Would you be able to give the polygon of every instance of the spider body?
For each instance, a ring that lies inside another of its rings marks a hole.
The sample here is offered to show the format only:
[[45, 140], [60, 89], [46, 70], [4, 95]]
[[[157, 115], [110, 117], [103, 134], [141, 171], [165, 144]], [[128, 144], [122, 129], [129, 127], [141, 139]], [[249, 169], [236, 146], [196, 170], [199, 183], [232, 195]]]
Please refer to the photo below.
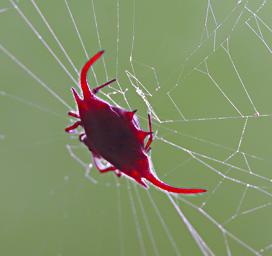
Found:
[[[105, 52], [101, 50], [86, 63], [81, 72], [81, 87], [83, 95], [83, 99], [78, 95], [74, 88], [71, 89], [78, 107], [78, 113], [69, 112], [68, 115], [80, 119], [71, 126], [66, 128], [66, 132], [70, 132], [80, 126], [84, 127], [84, 132], [79, 137], [80, 141], [86, 145], [92, 154], [94, 163], [99, 171], [102, 173], [113, 171], [120, 177], [123, 174], [131, 178], [146, 188], [148, 188], [144, 180], [150, 181], [155, 186], [161, 189], [169, 192], [191, 194], [204, 192], [207, 190], [194, 188], [176, 188], [166, 184], [157, 178], [151, 170], [151, 161], [148, 155], [153, 138], [152, 131], [151, 117], [148, 114], [149, 126], [149, 133], [140, 129], [139, 123], [134, 111], [130, 111], [117, 107], [111, 105], [97, 97], [96, 94], [102, 88], [115, 81], [114, 79], [90, 91], [87, 81], [87, 73], [92, 64]], [[105, 159], [111, 165], [106, 168], [101, 165], [101, 159]], [[149, 138], [146, 144], [144, 139]]]

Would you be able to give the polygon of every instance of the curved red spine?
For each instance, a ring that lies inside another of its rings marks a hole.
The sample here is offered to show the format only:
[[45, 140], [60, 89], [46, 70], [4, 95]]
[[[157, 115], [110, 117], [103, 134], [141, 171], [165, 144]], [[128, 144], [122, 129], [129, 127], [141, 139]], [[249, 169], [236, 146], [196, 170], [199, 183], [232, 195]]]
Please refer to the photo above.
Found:
[[101, 57], [104, 52], [104, 50], [102, 50], [95, 55], [86, 63], [82, 69], [81, 74], [80, 80], [81, 84], [81, 88], [83, 93], [84, 98], [87, 99], [93, 96], [93, 94], [89, 87], [87, 80], [87, 75], [88, 71], [93, 64]]
[[192, 194], [203, 193], [207, 191], [208, 190], [196, 188], [179, 188], [173, 187], [163, 182], [156, 177], [151, 173], [149, 173], [145, 178], [146, 180], [150, 182], [157, 187], [163, 190], [165, 190], [169, 192], [175, 193], [186, 194]]

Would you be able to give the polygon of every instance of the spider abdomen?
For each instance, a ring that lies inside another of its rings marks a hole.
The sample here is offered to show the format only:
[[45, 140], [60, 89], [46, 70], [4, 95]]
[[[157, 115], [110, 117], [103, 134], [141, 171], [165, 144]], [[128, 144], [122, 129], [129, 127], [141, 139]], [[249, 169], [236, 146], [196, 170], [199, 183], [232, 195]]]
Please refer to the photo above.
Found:
[[104, 158], [117, 166], [124, 166], [126, 167], [121, 169], [124, 169], [134, 165], [135, 161], [142, 158], [144, 148], [143, 147], [143, 140], [136, 135], [141, 133], [138, 129], [132, 122], [110, 108], [104, 108], [101, 112], [100, 108], [100, 112], [94, 109], [84, 114], [83, 125], [84, 130], [87, 137], [87, 142], [88, 146], [94, 150], [98, 154]]

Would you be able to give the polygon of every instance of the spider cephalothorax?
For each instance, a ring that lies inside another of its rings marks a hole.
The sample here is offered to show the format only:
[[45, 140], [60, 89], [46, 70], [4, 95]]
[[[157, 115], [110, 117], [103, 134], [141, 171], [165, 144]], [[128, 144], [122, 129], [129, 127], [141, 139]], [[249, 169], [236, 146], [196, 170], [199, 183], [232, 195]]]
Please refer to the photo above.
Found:
[[[195, 188], [177, 188], [166, 184], [157, 178], [151, 169], [151, 161], [148, 152], [153, 139], [152, 132], [151, 118], [148, 114], [149, 126], [149, 132], [141, 130], [135, 113], [137, 111], [130, 111], [117, 107], [111, 105], [97, 97], [96, 94], [100, 89], [115, 81], [114, 79], [102, 85], [90, 90], [87, 81], [87, 73], [92, 64], [105, 52], [101, 50], [85, 64], [82, 70], [80, 79], [83, 98], [80, 98], [75, 89], [71, 88], [77, 104], [79, 113], [69, 112], [69, 115], [78, 119], [72, 126], [65, 128], [66, 132], [70, 132], [79, 126], [83, 126], [84, 132], [79, 137], [80, 141], [84, 143], [92, 153], [94, 163], [99, 171], [102, 173], [113, 171], [119, 176], [123, 174], [131, 178], [146, 188], [148, 188], [145, 182], [147, 180], [155, 186], [161, 189], [169, 192], [191, 194], [204, 192], [207, 190]], [[104, 168], [99, 164], [101, 159], [105, 159], [111, 166]], [[145, 145], [145, 139], [148, 137], [147, 143]]]

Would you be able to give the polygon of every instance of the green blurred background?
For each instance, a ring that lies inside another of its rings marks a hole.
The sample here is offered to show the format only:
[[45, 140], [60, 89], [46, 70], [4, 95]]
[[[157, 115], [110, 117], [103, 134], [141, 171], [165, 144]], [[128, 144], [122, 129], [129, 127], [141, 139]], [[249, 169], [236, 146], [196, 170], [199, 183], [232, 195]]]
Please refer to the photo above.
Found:
[[[171, 185], [208, 188], [206, 195], [172, 197], [188, 220], [209, 248], [206, 255], [272, 255], [271, 186], [272, 149], [271, 145], [272, 41], [272, 3], [264, 1], [155, 1], [133, 0], [27, 1], [17, 1], [19, 9], [15, 10], [12, 2], [0, 0], [1, 44], [0, 62], [1, 70], [0, 101], [1, 124], [0, 129], [0, 255], [60, 255], [205, 255], [175, 210], [167, 195], [153, 188], [147, 191], [125, 178], [118, 179], [112, 174], [99, 175], [97, 170], [91, 169], [91, 175], [97, 182], [92, 182], [84, 176], [85, 168], [91, 160], [89, 153], [78, 141], [76, 136], [64, 134], [64, 127], [71, 123], [67, 115], [68, 108], [49, 92], [48, 88], [58, 95], [68, 106], [75, 107], [70, 88], [76, 86], [67, 73], [77, 81], [77, 75], [38, 13], [35, 2], [79, 71], [87, 58], [71, 18], [71, 13], [89, 57], [102, 48], [107, 50], [103, 60], [95, 64], [96, 79], [91, 75], [90, 84], [102, 83], [117, 76], [119, 83], [102, 91], [101, 97], [106, 100], [112, 100], [121, 106], [138, 110], [142, 127], [147, 129], [147, 115], [148, 107], [137, 91], [137, 86], [143, 92], [153, 111], [154, 127], [156, 137], [152, 149], [152, 160], [158, 176]], [[32, 31], [30, 25], [38, 31], [51, 53]], [[79, 162], [67, 151], [67, 145], [72, 145]], [[65, 72], [53, 55], [57, 57], [67, 71]], [[120, 88], [127, 90], [125, 96], [119, 92]]]

